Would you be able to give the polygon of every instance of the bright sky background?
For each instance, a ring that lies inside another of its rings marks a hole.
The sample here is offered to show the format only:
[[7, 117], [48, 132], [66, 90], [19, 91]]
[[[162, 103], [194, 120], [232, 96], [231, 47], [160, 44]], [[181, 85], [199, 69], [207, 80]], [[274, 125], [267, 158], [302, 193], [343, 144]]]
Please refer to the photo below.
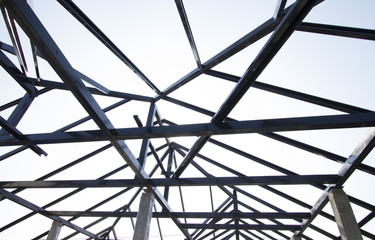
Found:
[[[353, 39], [300, 32], [296, 31], [257, 80], [264, 82], [368, 109], [375, 110], [374, 92], [375, 82], [375, 46], [373, 41]], [[146, 1], [118, 1], [74, 1], [89, 17], [159, 89], [163, 90], [196, 68], [195, 61], [173, 0]], [[73, 67], [111, 90], [153, 97], [155, 93], [124, 64], [119, 60], [56, 1], [32, 0], [33, 9]], [[277, 0], [203, 0], [185, 0], [184, 4], [202, 63], [206, 61], [268, 19], [273, 15]], [[301, 174], [336, 174], [341, 165], [255, 134], [245, 134], [234, 136], [218, 136], [214, 138]], [[0, 163], [0, 181], [33, 180], [106, 144], [102, 142], [73, 144], [41, 145], [49, 157], [38, 157], [30, 149]], [[17, 128], [24, 133], [51, 132], [88, 115], [70, 92], [54, 90], [36, 98]], [[251, 88], [229, 116], [241, 120], [339, 114], [339, 112], [297, 101]], [[362, 28], [375, 29], [375, 0], [326, 0], [314, 9], [304, 21]], [[206, 75], [201, 76], [174, 92], [170, 96], [216, 112], [233, 88], [235, 84]], [[281, 134], [347, 157], [369, 129], [333, 130], [290, 132]], [[124, 164], [114, 149], [110, 149], [93, 158], [49, 179], [94, 179]], [[272, 171], [208, 143], [200, 152], [247, 175], [280, 175], [277, 171]], [[107, 114], [113, 124], [118, 128], [137, 127], [132, 115], [137, 114], [145, 123], [149, 107], [148, 103], [132, 101]], [[29, 239], [49, 229], [51, 220], [41, 216], [35, 216], [0, 234], [0, 239]], [[269, 35], [213, 69], [241, 76], [266, 42]], [[120, 190], [114, 189], [95, 190], [90, 188], [50, 209], [83, 210]], [[163, 118], [179, 124], [209, 122], [210, 118], [162, 100], [156, 103]], [[208, 187], [183, 189], [186, 211], [204, 211], [211, 208]], [[344, 187], [348, 193], [375, 205], [375, 193], [368, 190], [367, 182], [375, 180], [362, 172], [353, 176]], [[0, 72], [0, 106], [23, 96], [24, 91], [1, 67]], [[71, 189], [57, 190], [27, 190], [18, 195], [41, 206]], [[0, 204], [0, 227], [28, 213], [24, 208], [3, 200]], [[311, 187], [302, 186], [288, 187], [281, 186], [277, 188], [294, 195], [313, 205], [320, 195], [319, 191]], [[29, 69], [28, 76], [35, 77], [35, 73], [28, 38], [19, 30]], [[46, 62], [39, 58], [41, 77], [46, 80], [61, 81]], [[182, 239], [179, 231], [168, 219], [161, 219], [162, 231], [171, 235], [170, 239]], [[126, 203], [135, 190], [128, 193], [97, 210], [112, 210]], [[122, 219], [116, 229], [117, 235], [124, 238], [132, 235], [128, 219]], [[172, 189], [170, 202], [174, 211], [181, 211], [178, 189]], [[103, 109], [121, 99], [94, 96]], [[11, 44], [4, 22], [0, 19], [0, 41]], [[226, 176], [231, 175], [201, 160], [197, 159], [198, 163], [219, 175]], [[214, 188], [214, 202], [216, 208], [227, 196], [219, 190]], [[127, 141], [134, 155], [138, 157], [141, 141]], [[265, 196], [272, 195], [259, 187], [243, 187], [250, 192]], [[203, 176], [191, 165], [181, 177]], [[174, 139], [179, 143], [190, 148], [196, 137]], [[99, 128], [91, 121], [73, 129], [79, 131]], [[338, 235], [337, 227], [317, 217], [321, 225]], [[110, 178], [133, 178], [129, 169]], [[296, 208], [285, 200], [284, 210], [307, 211], [302, 208]], [[375, 167], [374, 152], [363, 162]], [[358, 218], [362, 219], [368, 213], [354, 207]], [[252, 201], [249, 205], [265, 211], [271, 210]], [[0, 112], [1, 117], [7, 118], [14, 108]], [[150, 236], [158, 236], [155, 219]], [[160, 147], [165, 140], [154, 140], [153, 144]], [[0, 148], [1, 155], [14, 148]], [[132, 206], [133, 211], [138, 208], [138, 199]], [[7, 54], [16, 65], [16, 57]], [[69, 233], [69, 229], [63, 228], [62, 235]], [[368, 229], [375, 229], [375, 224], [368, 224]], [[275, 203], [284, 201], [275, 197]], [[331, 212], [330, 207], [326, 207], [324, 211]], [[318, 233], [316, 239], [324, 239]], [[86, 222], [78, 219], [77, 224]], [[147, 165], [146, 170], [151, 169], [151, 165]], [[183, 159], [177, 156], [178, 163]], [[159, 170], [155, 177], [161, 176]]]

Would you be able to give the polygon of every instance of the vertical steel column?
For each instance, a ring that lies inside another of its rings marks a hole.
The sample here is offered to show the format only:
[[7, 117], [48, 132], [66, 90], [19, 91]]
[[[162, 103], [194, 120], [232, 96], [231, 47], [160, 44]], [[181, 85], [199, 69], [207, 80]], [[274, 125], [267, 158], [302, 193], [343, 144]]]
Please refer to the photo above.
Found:
[[340, 188], [333, 188], [329, 191], [328, 195], [334, 214], [340, 233], [342, 240], [363, 240], [360, 229], [356, 220], [348, 198], [345, 192]]
[[141, 198], [138, 211], [135, 229], [133, 237], [133, 240], [148, 240], [149, 236], [150, 222], [151, 222], [152, 214], [152, 208], [154, 204], [154, 196], [152, 192], [152, 191], [147, 189], [142, 195]]
[[48, 235], [47, 240], [57, 240], [61, 230], [61, 228], [63, 225], [62, 223], [57, 221], [53, 221], [51, 228]]

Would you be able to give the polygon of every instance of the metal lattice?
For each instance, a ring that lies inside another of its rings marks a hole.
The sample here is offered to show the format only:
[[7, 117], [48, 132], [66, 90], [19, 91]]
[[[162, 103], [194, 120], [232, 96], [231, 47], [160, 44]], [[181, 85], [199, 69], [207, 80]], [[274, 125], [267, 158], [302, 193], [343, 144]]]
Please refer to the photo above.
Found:
[[[62, 224], [61, 239], [128, 239], [132, 237], [142, 189], [149, 189], [156, 199], [151, 222], [150, 239], [289, 239], [295, 236], [305, 239], [341, 239], [327, 197], [329, 189], [345, 187], [364, 239], [375, 239], [375, 196], [372, 190], [375, 172], [372, 149], [375, 141], [375, 107], [373, 102], [375, 39], [373, 3], [369, 1], [321, 1], [317, 0], [275, 1], [174, 1], [137, 2], [125, 1], [107, 2], [59, 0], [51, 1], [0, 0], [2, 14], [0, 52], [1, 76], [0, 195], [0, 239], [46, 239], [53, 222]], [[340, 12], [352, 6], [358, 7], [347, 21], [355, 24], [339, 24]]]

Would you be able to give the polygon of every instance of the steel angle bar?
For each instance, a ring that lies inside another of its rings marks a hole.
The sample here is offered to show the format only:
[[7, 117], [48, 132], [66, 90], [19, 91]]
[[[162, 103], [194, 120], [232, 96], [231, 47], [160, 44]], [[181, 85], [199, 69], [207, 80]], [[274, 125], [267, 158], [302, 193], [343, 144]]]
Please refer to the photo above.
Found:
[[193, 53], [198, 68], [202, 68], [201, 63], [198, 52], [193, 36], [185, 9], [182, 0], [175, 0], [176, 5], [182, 22], [185, 30], [185, 32], [189, 41], [191, 49]]
[[[48, 212], [48, 211], [31, 203], [24, 199], [18, 196], [0, 188], [0, 192], [3, 196], [10, 200], [27, 208], [33, 211], [34, 212], [42, 213], [43, 212]], [[51, 219], [59, 222], [70, 228], [71, 228], [79, 232], [92, 238], [100, 240], [100, 238], [94, 234], [60, 217], [54, 216], [50, 214], [47, 214], [43, 216], [45, 216]]]
[[[288, 89], [269, 84], [256, 81], [251, 87], [269, 92], [275, 93], [284, 96], [303, 101], [321, 106], [340, 111], [348, 113], [374, 112], [370, 110], [350, 105], [335, 101], [304, 93]], [[238, 82], [240, 79], [240, 77], [225, 73], [213, 70], [207, 70], [205, 74], [234, 82]]]
[[338, 187], [342, 186], [349, 177], [356, 169], [357, 166], [362, 162], [375, 146], [375, 128], [371, 128], [367, 135], [365, 137], [357, 146], [339, 171], [338, 175], [342, 177], [338, 184], [329, 185], [326, 189], [322, 194], [311, 210], [310, 209], [311, 216], [310, 218], [302, 222], [302, 226], [300, 230], [296, 231], [294, 235], [299, 236], [308, 228], [311, 223], [322, 210], [328, 202], [328, 191], [333, 187]]
[[371, 29], [356, 28], [350, 27], [339, 26], [333, 25], [321, 24], [305, 22], [302, 22], [297, 29], [299, 31], [315, 33], [330, 35], [337, 36], [353, 38], [368, 40], [375, 40], [375, 30]]
[[[365, 113], [308, 117], [287, 118], [243, 121], [228, 121], [220, 124], [208, 123], [165, 126], [134, 128], [119, 128], [114, 131], [108, 129], [109, 134], [100, 130], [78, 131], [31, 134], [25, 135], [29, 140], [18, 140], [11, 136], [0, 136], [0, 146], [10, 146], [30, 144], [41, 144], [64, 143], [79, 142], [104, 141], [108, 140], [113, 141], [132, 139], [157, 138], [191, 136], [205, 136], [250, 133], [262, 133], [291, 131], [333, 129], [345, 128], [368, 127], [375, 126], [375, 113]], [[137, 160], [132, 155], [132, 161]], [[138, 166], [139, 162], [133, 166]]]
[[21, 44], [19, 38], [16, 26], [15, 26], [13, 18], [7, 14], [7, 13], [4, 7], [1, 7], [1, 9], [4, 20], [6, 26], [11, 40], [14, 48], [15, 55], [16, 55], [23, 73], [25, 74], [27, 70], [27, 66], [26, 63]]
[[[0, 126], [11, 135], [15, 137], [16, 139], [21, 140], [27, 140], [29, 139], [16, 128], [12, 125], [8, 123], [5, 119], [0, 116]], [[26, 144], [30, 149], [39, 155], [43, 155], [47, 156], [47, 153], [42, 149], [38, 146], [34, 144]]]
[[7, 73], [29, 94], [37, 96], [38, 95], [38, 91], [32, 84], [28, 82], [26, 77], [13, 63], [3, 52], [4, 51], [0, 51], [0, 64]]
[[154, 91], [159, 95], [161, 94], [160, 90], [137, 68], [135, 64], [131, 62], [131, 60], [127, 58], [125, 54], [111, 41], [80, 9], [70, 0], [58, 0], [59, 3], [67, 10], [84, 26], [99, 40], [124, 63]]
[[10, 45], [6, 43], [0, 41], [0, 49], [12, 54], [15, 55], [17, 54], [13, 46]]

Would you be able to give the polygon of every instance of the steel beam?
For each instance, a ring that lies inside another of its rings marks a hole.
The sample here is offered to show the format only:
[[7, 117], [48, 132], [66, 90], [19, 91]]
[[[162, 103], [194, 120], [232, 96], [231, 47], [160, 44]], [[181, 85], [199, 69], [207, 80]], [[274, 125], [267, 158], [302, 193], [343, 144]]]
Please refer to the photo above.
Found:
[[0, 187], [5, 188], [83, 188], [124, 187], [153, 187], [162, 186], [166, 187], [175, 186], [207, 186], [256, 185], [278, 185], [301, 184], [336, 184], [341, 179], [336, 175], [290, 175], [286, 176], [260, 176], [216, 177], [194, 178], [180, 178], [176, 179], [170, 178], [151, 178], [144, 181], [141, 181], [137, 179], [122, 179], [102, 180], [104, 179], [96, 180], [78, 180], [44, 181], [24, 181], [0, 182]]
[[18, 55], [17, 54], [15, 50], [14, 47], [6, 43], [0, 41], [0, 49], [5, 51], [14, 55]]
[[225, 229], [238, 230], [246, 230], [244, 229], [251, 230], [298, 230], [300, 227], [300, 225], [258, 225], [242, 224], [235, 226], [237, 225], [231, 224], [182, 224], [183, 229], [184, 228], [195, 229], [212, 229], [221, 230]]
[[27, 67], [24, 55], [21, 44], [19, 38], [16, 26], [15, 25], [14, 20], [11, 16], [7, 16], [9, 15], [3, 7], [1, 7], [1, 9], [5, 24], [7, 28], [8, 32], [14, 48], [15, 55], [16, 55], [23, 73], [25, 74], [27, 70]]
[[[140, 154], [138, 160], [140, 164], [141, 164], [144, 168], [146, 164], [147, 152], [150, 145], [150, 139], [148, 138], [144, 138], [142, 141], [141, 149], [140, 150]], [[155, 117], [156, 110], [156, 106], [154, 102], [153, 102], [150, 104], [148, 116], [146, 122], [146, 127], [151, 127]]]
[[176, 5], [182, 22], [185, 30], [185, 32], [189, 41], [191, 49], [193, 53], [198, 68], [200, 68], [202, 67], [201, 63], [197, 49], [193, 36], [187, 16], [185, 10], [182, 0], [175, 0]]
[[59, 3], [65, 8], [85, 27], [99, 40], [112, 52], [123, 62], [155, 92], [159, 95], [161, 93], [159, 89], [141, 72], [134, 63], [132, 63], [130, 59], [126, 57], [126, 55], [106, 36], [78, 7], [78, 6], [74, 4], [72, 0], [58, 0]]
[[[233, 219], [237, 218], [254, 219], [301, 219], [299, 218], [305, 219], [310, 217], [310, 213], [306, 212], [291, 212], [287, 213], [273, 212], [260, 212], [256, 213], [252, 212], [240, 212], [236, 213], [232, 212], [173, 212], [172, 215], [177, 218], [218, 218], [222, 219], [229, 218]], [[56, 211], [50, 210], [44, 214], [51, 214], [57, 216], [69, 216], [92, 217], [128, 217], [126, 218], [136, 217], [137, 212], [123, 212], [101, 211]], [[164, 212], [155, 212], [151, 213], [153, 218], [169, 218], [168, 214]]]
[[[255, 133], [264, 133], [290, 131], [329, 129], [368, 127], [375, 126], [375, 113], [365, 113], [338, 115], [288, 118], [244, 121], [229, 121], [218, 124], [211, 123], [165, 126], [134, 128], [122, 128], [105, 132], [101, 130], [82, 131], [60, 132], [23, 135], [29, 139], [19, 140], [11, 136], [0, 136], [0, 146], [10, 146], [30, 144], [41, 144], [64, 143], [76, 142], [107, 141], [105, 140], [115, 141], [131, 139], [158, 138], [192, 136], [206, 136], [232, 134]], [[137, 160], [133, 167], [134, 171], [141, 168]], [[131, 156], [132, 162], [136, 161], [135, 157]]]
[[1, 50], [0, 53], [0, 64], [3, 68], [19, 85], [28, 93], [37, 97], [38, 91], [33, 85], [28, 82], [27, 83], [26, 77], [13, 63]]
[[303, 22], [298, 26], [297, 30], [299, 31], [315, 33], [330, 35], [337, 36], [353, 38], [368, 40], [375, 40], [375, 30], [349, 27], [331, 25], [323, 24], [311, 23], [307, 22]]
[[[7, 121], [11, 126], [16, 127], [24, 115], [31, 104], [35, 98], [36, 97], [27, 93], [26, 93], [12, 113], [7, 120]], [[7, 133], [5, 129], [1, 129], [0, 132], [0, 136], [2, 135], [6, 135]]]
[[[29, 139], [16, 128], [11, 124], [6, 121], [5, 119], [0, 116], [0, 126], [5, 130], [11, 135], [15, 137], [15, 139], [21, 140], [27, 140]], [[38, 146], [34, 144], [26, 144], [30, 149], [39, 155], [43, 155], [47, 156], [47, 153]]]
[[[347, 113], [373, 112], [370, 110], [366, 109], [335, 101], [304, 93], [288, 89], [269, 84], [256, 81], [251, 87], [273, 93], [299, 100], [321, 106], [340, 111]], [[205, 74], [234, 82], [238, 82], [240, 79], [240, 77], [233, 75], [217, 71], [211, 70], [207, 70]]]
[[[110, 90], [106, 93], [97, 89], [98, 88], [87, 87], [87, 88], [90, 92], [92, 94], [110, 97], [121, 98], [130, 100], [134, 100], [148, 102], [152, 102], [153, 98], [145, 96], [134, 94], [127, 93], [123, 92], [114, 91]], [[69, 88], [63, 83], [41, 79], [39, 80], [31, 78], [28, 78], [31, 83], [36, 86], [44, 87], [50, 89], [69, 90]]]

